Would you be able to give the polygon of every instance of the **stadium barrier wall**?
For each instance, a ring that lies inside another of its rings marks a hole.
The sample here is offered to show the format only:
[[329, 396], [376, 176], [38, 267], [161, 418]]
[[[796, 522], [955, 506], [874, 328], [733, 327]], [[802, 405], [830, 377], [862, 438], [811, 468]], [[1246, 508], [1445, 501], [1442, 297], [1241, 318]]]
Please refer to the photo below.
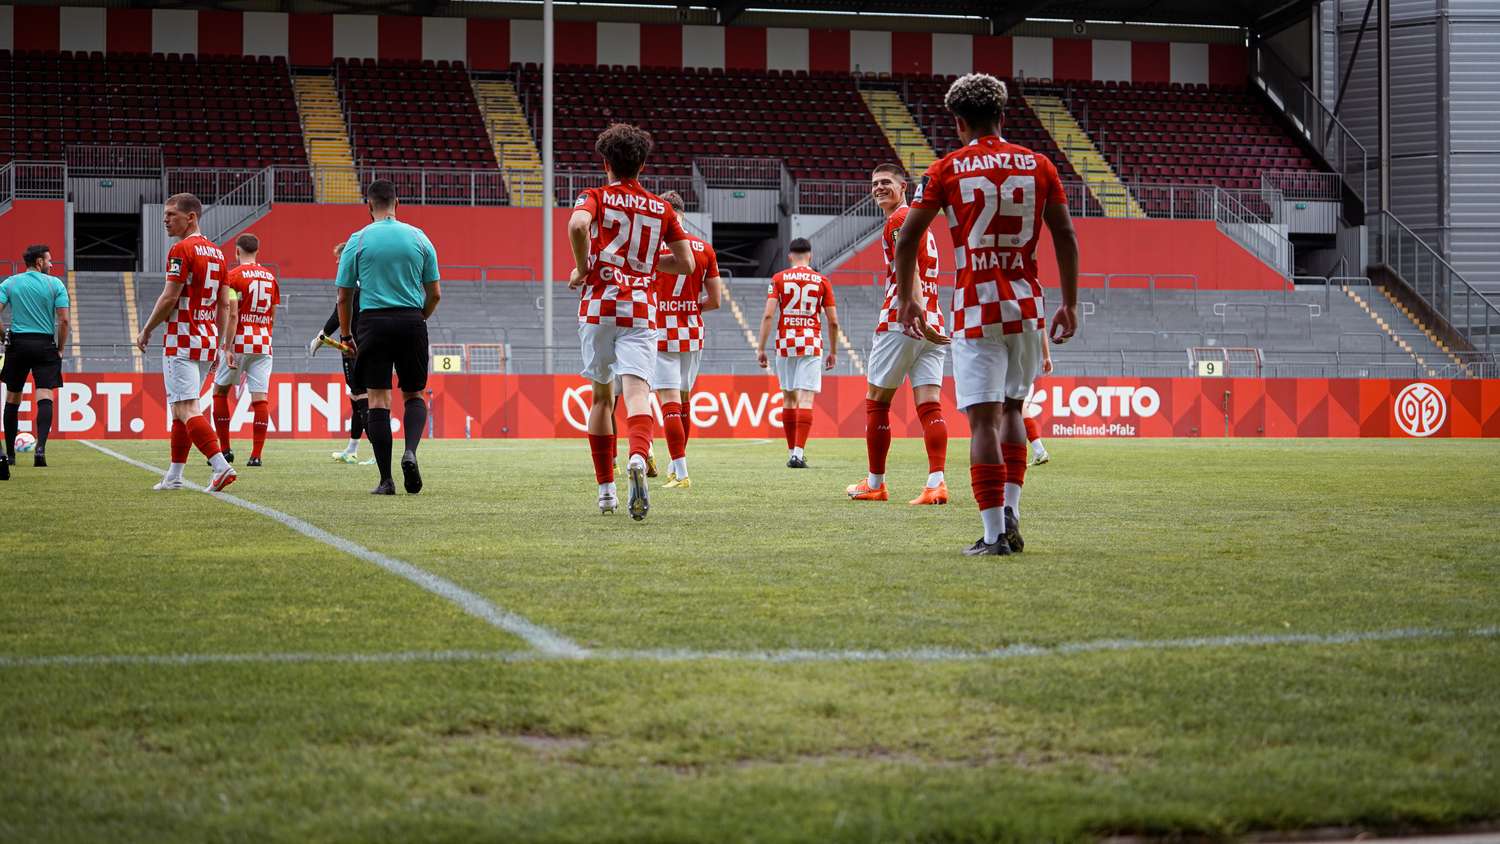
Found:
[[71, 266], [68, 250], [67, 203], [61, 200], [15, 199], [9, 209], [0, 214], [0, 259], [13, 262], [20, 267], [24, 250], [28, 245], [42, 243], [50, 246], [55, 263]]
[[[1220, 232], [1214, 221], [1092, 218], [1075, 218], [1073, 222], [1080, 243], [1080, 273], [1093, 274], [1080, 282], [1085, 286], [1098, 285], [1100, 275], [1127, 273], [1141, 276], [1197, 275], [1200, 290], [1285, 290], [1291, 283], [1270, 266]], [[879, 238], [841, 265], [833, 277], [836, 282], [851, 283], [872, 273], [884, 274], [884, 259]], [[1055, 287], [1058, 271], [1050, 233], [1044, 228], [1037, 249], [1040, 274], [1047, 285]], [[937, 239], [942, 271], [952, 271], [952, 240], [940, 216], [931, 229]]]
[[[1158, 379], [1048, 377], [1039, 383], [1028, 410], [1048, 437], [1500, 437], [1500, 380], [1162, 378]], [[582, 437], [589, 403], [589, 386], [575, 375], [434, 375], [429, 384], [432, 434], [438, 438], [490, 437], [521, 438]], [[150, 439], [165, 437], [169, 427], [162, 379], [156, 374], [73, 374], [59, 394], [56, 436], [61, 438]], [[695, 436], [781, 439], [782, 397], [771, 376], [702, 375], [691, 403]], [[272, 437], [337, 440], [346, 434], [348, 405], [342, 377], [332, 374], [274, 375], [272, 390]], [[829, 376], [815, 405], [814, 437], [864, 437], [866, 380], [856, 376]], [[909, 398], [903, 395], [892, 406], [892, 430], [897, 436], [920, 437], [922, 431]], [[969, 434], [963, 414], [953, 411], [952, 381], [944, 386], [948, 426], [953, 437]], [[232, 424], [239, 437], [248, 436], [252, 420], [248, 393], [241, 393]], [[30, 426], [29, 400], [22, 409], [23, 430]]]
[[[1213, 221], [1185, 221], [1081, 218], [1074, 221], [1081, 244], [1080, 271], [1096, 275], [1083, 284], [1098, 284], [1097, 275], [1127, 273], [1134, 275], [1196, 275], [1202, 290], [1284, 290], [1290, 282], [1219, 231]], [[398, 217], [422, 229], [432, 238], [442, 265], [510, 265], [531, 268], [531, 278], [541, 279], [541, 212], [528, 208], [402, 205]], [[328, 278], [333, 276], [332, 247], [370, 222], [367, 210], [361, 205], [274, 204], [271, 211], [247, 230], [261, 237], [270, 260], [275, 261], [283, 278]], [[871, 284], [885, 275], [881, 246], [878, 239], [839, 267], [830, 277], [837, 284]], [[553, 262], [561, 279], [573, 265], [565, 234], [570, 207], [554, 211], [557, 230]], [[1044, 231], [1037, 250], [1042, 278], [1054, 286], [1058, 271], [1049, 234]], [[946, 225], [934, 224], [943, 269], [951, 272], [953, 251]]]

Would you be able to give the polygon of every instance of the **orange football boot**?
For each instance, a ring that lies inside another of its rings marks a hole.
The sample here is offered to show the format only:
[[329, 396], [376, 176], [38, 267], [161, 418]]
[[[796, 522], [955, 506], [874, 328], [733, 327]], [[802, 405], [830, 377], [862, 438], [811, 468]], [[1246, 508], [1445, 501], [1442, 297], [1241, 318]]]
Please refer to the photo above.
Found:
[[910, 501], [910, 505], [940, 505], [948, 503], [949, 499], [948, 489], [945, 482], [941, 482], [936, 488], [924, 487], [921, 494], [917, 498]]
[[861, 501], [886, 501], [890, 499], [885, 483], [873, 489], [868, 486], [868, 480], [864, 479], [846, 488], [846, 492], [852, 500]]

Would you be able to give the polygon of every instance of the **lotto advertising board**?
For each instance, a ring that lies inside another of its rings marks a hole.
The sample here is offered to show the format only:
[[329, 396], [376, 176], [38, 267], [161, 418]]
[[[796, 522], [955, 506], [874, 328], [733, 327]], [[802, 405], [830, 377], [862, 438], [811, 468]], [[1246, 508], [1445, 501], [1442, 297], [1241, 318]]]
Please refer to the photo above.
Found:
[[[1055, 377], [1041, 380], [1027, 409], [1047, 437], [1500, 437], [1500, 381], [1186, 378], [1147, 379]], [[582, 437], [589, 400], [588, 385], [575, 376], [434, 375], [429, 384], [433, 437]], [[159, 374], [71, 374], [57, 401], [55, 438], [160, 439], [168, 432], [168, 414]], [[695, 437], [781, 438], [782, 397], [769, 376], [702, 375], [690, 404]], [[348, 405], [342, 378], [331, 374], [276, 375], [271, 389], [271, 436], [338, 440], [347, 429]], [[863, 437], [865, 381], [857, 376], [829, 376], [815, 405], [813, 437]], [[921, 429], [907, 392], [893, 403], [892, 423], [896, 436], [921, 436]], [[242, 437], [251, 431], [249, 394], [240, 394], [231, 423]], [[961, 413], [948, 413], [950, 434], [965, 437], [969, 431]], [[23, 431], [31, 424], [29, 400], [22, 407]], [[953, 408], [952, 382], [945, 389], [945, 405]]]

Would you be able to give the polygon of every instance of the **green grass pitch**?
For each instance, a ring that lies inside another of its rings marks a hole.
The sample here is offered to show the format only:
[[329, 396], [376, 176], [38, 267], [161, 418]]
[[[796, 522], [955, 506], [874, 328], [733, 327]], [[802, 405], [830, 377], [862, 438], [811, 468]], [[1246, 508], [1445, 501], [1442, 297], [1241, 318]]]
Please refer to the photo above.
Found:
[[[863, 442], [813, 440], [808, 472], [787, 471], [780, 443], [711, 440], [692, 443], [693, 490], [655, 490], [648, 520], [598, 516], [587, 449], [581, 441], [428, 441], [421, 452], [428, 488], [419, 497], [371, 498], [375, 469], [330, 463], [330, 443], [275, 442], [230, 492], [427, 572], [590, 651], [586, 659], [553, 658], [441, 596], [259, 514], [198, 492], [151, 493], [152, 474], [75, 442], [53, 442], [46, 471], [22, 464], [0, 488], [0, 841], [959, 841], [1089, 839], [1116, 834], [1224, 837], [1337, 826], [1386, 831], [1459, 828], [1500, 819], [1500, 443], [1476, 441], [1051, 441], [1052, 463], [1029, 471], [1022, 510], [1027, 552], [1005, 559], [960, 556], [978, 534], [963, 441], [950, 444], [951, 506], [907, 507], [926, 471], [920, 440], [896, 441], [889, 473], [893, 502], [855, 505], [841, 491], [863, 474]], [[165, 466], [165, 443], [107, 443], [135, 460]], [[195, 456], [188, 478], [204, 482], [208, 469]]]

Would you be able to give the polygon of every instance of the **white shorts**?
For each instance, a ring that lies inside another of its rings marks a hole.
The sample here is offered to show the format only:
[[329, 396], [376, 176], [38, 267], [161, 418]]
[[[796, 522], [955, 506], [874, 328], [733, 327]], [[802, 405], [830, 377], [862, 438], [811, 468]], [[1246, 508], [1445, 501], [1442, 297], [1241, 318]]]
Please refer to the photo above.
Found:
[[611, 324], [580, 323], [579, 327], [583, 364], [581, 375], [595, 383], [611, 384], [618, 378], [627, 375], [635, 375], [650, 384], [655, 373], [657, 352], [656, 330], [652, 328], [621, 327]]
[[1042, 352], [1042, 334], [1036, 330], [1027, 330], [1014, 334], [1002, 334], [1000, 325], [985, 327], [985, 336], [978, 338], [954, 338], [952, 343], [957, 405], [960, 410], [976, 404], [1000, 402], [1006, 399], [1024, 401], [1029, 397], [1040, 371]]
[[667, 390], [690, 391], [695, 383], [699, 372], [702, 356], [702, 350], [682, 352], [668, 352], [658, 351], [654, 378], [650, 381], [654, 390]]
[[245, 375], [248, 388], [251, 393], [268, 393], [272, 368], [272, 356], [261, 354], [239, 354], [235, 356], [235, 366], [227, 367], [225, 358], [221, 356], [215, 371], [214, 384], [219, 387], [234, 385]]
[[789, 356], [783, 357], [778, 354], [773, 360], [773, 368], [782, 391], [802, 390], [816, 393], [820, 392], [825, 359], [818, 355]]
[[896, 389], [909, 377], [913, 387], [942, 384], [946, 347], [896, 331], [887, 331], [875, 334], [868, 365], [868, 384], [879, 388]]
[[183, 355], [163, 355], [163, 374], [168, 402], [197, 401], [202, 398], [202, 391], [205, 377], [209, 371], [210, 361], [193, 360]]

